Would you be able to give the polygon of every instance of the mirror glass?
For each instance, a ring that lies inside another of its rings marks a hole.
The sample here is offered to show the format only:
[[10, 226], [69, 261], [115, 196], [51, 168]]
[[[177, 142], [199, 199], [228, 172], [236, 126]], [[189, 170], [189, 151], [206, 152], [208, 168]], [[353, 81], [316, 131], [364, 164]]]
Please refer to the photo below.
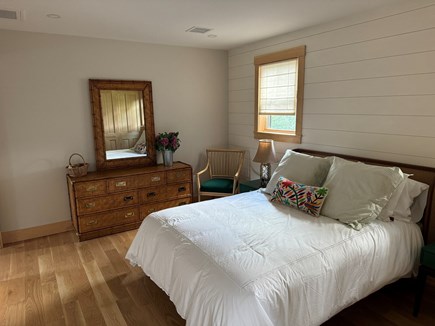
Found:
[[106, 151], [106, 160], [116, 159], [120, 159], [128, 157], [147, 156], [146, 149], [145, 133], [143, 103], [140, 91], [100, 90], [104, 135], [104, 139]]
[[97, 169], [105, 169], [156, 164], [154, 144], [154, 122], [153, 115], [151, 81], [90, 80], [91, 101], [93, 112], [96, 151]]

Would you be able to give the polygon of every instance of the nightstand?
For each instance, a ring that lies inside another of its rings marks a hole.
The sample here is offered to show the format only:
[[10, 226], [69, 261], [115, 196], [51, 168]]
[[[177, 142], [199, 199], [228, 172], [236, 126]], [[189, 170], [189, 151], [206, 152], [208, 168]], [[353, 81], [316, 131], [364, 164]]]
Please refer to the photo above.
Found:
[[248, 192], [256, 190], [260, 188], [261, 188], [261, 181], [260, 179], [256, 179], [256, 180], [245, 181], [240, 183], [240, 193]]
[[417, 316], [419, 311], [420, 305], [424, 290], [427, 275], [435, 276], [435, 243], [424, 246], [421, 251], [420, 264], [417, 281], [417, 288], [413, 314], [415, 316]]

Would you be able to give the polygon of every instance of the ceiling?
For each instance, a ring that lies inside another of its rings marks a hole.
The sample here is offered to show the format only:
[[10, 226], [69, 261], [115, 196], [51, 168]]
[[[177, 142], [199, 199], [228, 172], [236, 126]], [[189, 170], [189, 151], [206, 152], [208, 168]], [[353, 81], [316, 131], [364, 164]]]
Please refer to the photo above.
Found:
[[[390, 4], [404, 2], [404, 0], [0, 0], [0, 9], [23, 10], [25, 19], [16, 21], [7, 19], [0, 19], [0, 29], [71, 35], [152, 43], [226, 50], [269, 37], [293, 31]], [[193, 26], [211, 28], [210, 32], [203, 34], [185, 32]], [[58, 14], [60, 18], [48, 18], [46, 14]]]

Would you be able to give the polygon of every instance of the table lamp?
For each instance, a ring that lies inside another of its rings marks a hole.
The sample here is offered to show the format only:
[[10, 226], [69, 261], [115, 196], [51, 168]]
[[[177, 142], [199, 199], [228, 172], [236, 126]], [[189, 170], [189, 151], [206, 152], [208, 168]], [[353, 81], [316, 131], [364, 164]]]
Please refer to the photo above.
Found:
[[260, 166], [260, 174], [261, 186], [262, 188], [266, 187], [269, 180], [271, 176], [271, 163], [277, 162], [274, 146], [273, 140], [269, 139], [260, 139], [259, 142], [257, 151], [255, 156], [253, 160], [255, 162], [261, 163]]

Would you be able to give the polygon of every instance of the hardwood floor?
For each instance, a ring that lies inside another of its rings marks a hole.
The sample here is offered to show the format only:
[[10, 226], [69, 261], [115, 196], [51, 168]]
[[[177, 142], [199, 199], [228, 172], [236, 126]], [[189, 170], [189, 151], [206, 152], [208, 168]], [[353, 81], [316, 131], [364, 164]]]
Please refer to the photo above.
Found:
[[[160, 289], [137, 267], [131, 267], [124, 257], [136, 231], [130, 231], [118, 234], [78, 243], [73, 231], [14, 244], [0, 250], [0, 325], [166, 325], [184, 325], [185, 321], [178, 315], [174, 306], [165, 293]], [[435, 325], [435, 282], [431, 281], [426, 288], [419, 317], [411, 317], [414, 294], [414, 280], [402, 280], [383, 289], [343, 311], [324, 324], [328, 325]]]
[[185, 325], [184, 321], [177, 313], [174, 306], [165, 293], [161, 290], [137, 267], [133, 267], [123, 258], [136, 232], [136, 230], [78, 243], [73, 231], [18, 243], [0, 250], [0, 325], [177, 325]]

